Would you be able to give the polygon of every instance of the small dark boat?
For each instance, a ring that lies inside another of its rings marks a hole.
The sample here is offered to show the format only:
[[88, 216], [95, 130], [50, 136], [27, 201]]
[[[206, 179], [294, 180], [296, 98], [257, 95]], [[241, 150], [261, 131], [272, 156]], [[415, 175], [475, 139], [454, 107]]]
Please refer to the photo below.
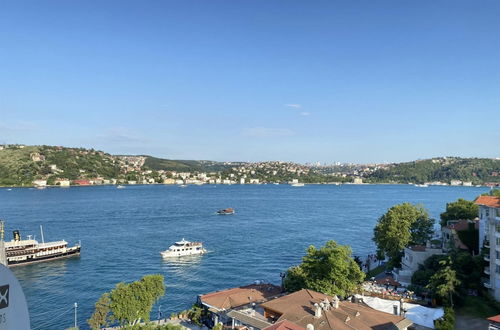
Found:
[[230, 215], [235, 213], [235, 210], [232, 208], [228, 208], [226, 209], [219, 210], [218, 209], [217, 214], [222, 215]]

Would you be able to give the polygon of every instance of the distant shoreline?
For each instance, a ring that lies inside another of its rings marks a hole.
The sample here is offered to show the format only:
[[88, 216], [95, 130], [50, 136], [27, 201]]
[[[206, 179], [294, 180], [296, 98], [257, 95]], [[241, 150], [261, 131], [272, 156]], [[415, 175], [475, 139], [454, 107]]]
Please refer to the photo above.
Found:
[[[148, 183], [150, 184], [131, 184], [123, 183], [121, 184], [105, 184], [83, 185], [78, 185], [62, 186], [58, 185], [34, 186], [27, 186], [13, 185], [9, 186], [4, 185], [0, 185], [0, 188], [25, 188], [29, 189], [32, 188], [42, 190], [46, 188], [61, 188], [84, 187], [114, 186], [156, 186], [160, 185], [167, 186], [180, 186], [180, 184]], [[338, 186], [344, 185], [355, 186], [380, 185], [403, 185], [414, 186], [414, 184], [406, 183], [395, 183], [381, 182], [379, 183], [310, 183], [304, 183], [305, 186], [310, 185], [315, 185]], [[191, 186], [250, 186], [255, 186], [276, 185], [273, 183], [265, 183], [253, 184], [247, 183], [243, 184], [237, 183], [233, 184], [211, 183], [206, 183], [202, 184], [185, 184]], [[479, 188], [490, 188], [489, 186], [483, 185], [478, 186], [476, 185], [471, 186], [457, 185], [452, 185], [448, 184], [446, 185], [429, 185], [429, 187], [456, 187]], [[279, 186], [292, 186], [291, 184], [285, 183], [281, 184], [280, 182]]]

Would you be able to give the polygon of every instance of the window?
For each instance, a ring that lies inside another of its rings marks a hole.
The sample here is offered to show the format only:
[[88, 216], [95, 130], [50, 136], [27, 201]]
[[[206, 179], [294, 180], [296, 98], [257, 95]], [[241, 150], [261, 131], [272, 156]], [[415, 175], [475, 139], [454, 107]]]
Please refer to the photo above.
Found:
[[496, 231], [499, 232], [500, 232], [500, 223], [496, 223]]
[[500, 274], [500, 265], [496, 265], [496, 273], [499, 274]]
[[496, 238], [496, 245], [499, 246], [500, 246], [500, 238]]
[[500, 217], [500, 208], [497, 208], [496, 211], [496, 216], [499, 217]]
[[496, 259], [500, 259], [500, 251], [496, 251]]

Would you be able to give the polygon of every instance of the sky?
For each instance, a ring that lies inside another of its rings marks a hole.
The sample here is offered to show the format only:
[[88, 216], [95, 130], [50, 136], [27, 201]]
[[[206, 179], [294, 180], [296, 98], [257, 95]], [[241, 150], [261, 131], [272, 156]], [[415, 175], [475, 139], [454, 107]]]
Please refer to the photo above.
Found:
[[173, 159], [202, 159], [222, 161], [262, 161], [273, 160], [332, 163], [337, 161], [358, 163], [395, 162], [442, 156], [500, 157], [500, 0], [343, 1], [245, 0], [234, 1], [200, 0], [156, 1], [2, 0], [0, 4], [0, 143], [42, 144], [94, 148], [114, 154], [144, 154]]

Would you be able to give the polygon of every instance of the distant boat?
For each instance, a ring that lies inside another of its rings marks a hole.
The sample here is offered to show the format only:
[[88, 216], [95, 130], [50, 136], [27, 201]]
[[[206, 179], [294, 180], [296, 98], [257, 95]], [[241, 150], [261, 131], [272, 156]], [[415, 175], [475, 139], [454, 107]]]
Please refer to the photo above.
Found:
[[426, 184], [416, 184], [413, 186], [418, 187], [427, 187], [430, 185]]
[[303, 183], [295, 183], [290, 185], [293, 187], [302, 187], [306, 185]]
[[186, 184], [182, 184], [178, 186], [182, 188], [184, 188], [188, 186]]
[[122, 185], [119, 185], [115, 188], [119, 189], [123, 189], [126, 187]]
[[8, 188], [7, 191], [12, 191], [12, 188]]
[[217, 211], [217, 214], [222, 215], [228, 215], [235, 214], [235, 210], [232, 208], [228, 208], [226, 209], [222, 209]]

